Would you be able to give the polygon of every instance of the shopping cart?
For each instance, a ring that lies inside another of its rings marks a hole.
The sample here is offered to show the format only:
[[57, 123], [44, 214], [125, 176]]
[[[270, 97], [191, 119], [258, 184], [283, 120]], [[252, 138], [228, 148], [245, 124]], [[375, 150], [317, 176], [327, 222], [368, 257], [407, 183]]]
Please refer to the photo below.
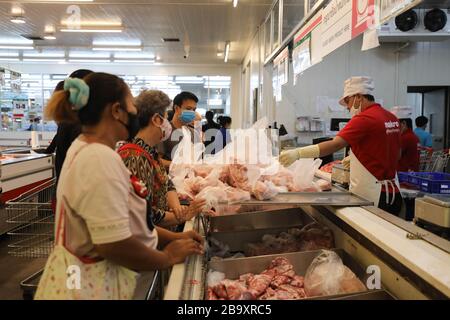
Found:
[[[50, 253], [53, 247], [54, 239], [54, 199], [56, 184], [56, 179], [52, 179], [44, 183], [6, 203], [7, 223], [11, 224], [12, 229], [8, 234], [11, 241], [8, 252], [12, 256], [24, 258], [38, 258], [47, 257]], [[38, 282], [43, 270], [41, 270], [21, 282], [21, 287], [23, 291], [23, 298], [28, 299], [32, 298], [37, 287]]]
[[449, 150], [447, 149], [436, 151], [434, 151], [430, 148], [420, 148], [419, 151], [420, 153], [419, 168], [421, 172], [445, 172], [447, 167], [450, 156]]

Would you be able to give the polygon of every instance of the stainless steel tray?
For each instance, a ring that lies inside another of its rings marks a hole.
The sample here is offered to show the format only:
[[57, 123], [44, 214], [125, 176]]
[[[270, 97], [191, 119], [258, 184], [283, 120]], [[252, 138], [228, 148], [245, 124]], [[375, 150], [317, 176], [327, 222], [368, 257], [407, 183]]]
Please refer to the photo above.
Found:
[[[289, 253], [254, 257], [239, 258], [227, 260], [215, 261], [210, 261], [208, 265], [208, 270], [212, 270], [221, 272], [225, 274], [225, 278], [230, 279], [237, 279], [241, 274], [250, 273], [258, 274], [267, 269], [271, 261], [277, 257], [284, 257], [290, 261], [294, 268], [294, 271], [299, 275], [304, 276], [308, 268], [316, 256], [320, 254], [321, 250], [313, 251]], [[353, 271], [358, 278], [365, 284], [368, 277], [364, 270], [355, 260], [342, 249], [331, 249], [331, 251], [335, 251], [341, 258], [344, 264]], [[351, 294], [346, 294], [331, 296], [311, 298], [309, 299], [329, 299], [359, 294], [360, 293], [366, 293], [370, 291], [368, 290], [360, 292], [356, 292]], [[207, 285], [205, 282], [205, 289]]]
[[369, 292], [352, 295], [341, 297], [334, 298], [330, 300], [396, 300], [396, 298], [389, 294], [387, 291], [383, 290], [375, 290]]
[[341, 206], [345, 207], [358, 206], [372, 206], [374, 203], [348, 192], [298, 192], [300, 193], [292, 192], [289, 193], [280, 193], [270, 200], [253, 200], [237, 202], [236, 204], [243, 205], [263, 205], [284, 204], [307, 205], [318, 205]]
[[309, 215], [299, 208], [288, 208], [290, 209], [285, 209], [265, 211], [260, 211], [224, 216], [211, 217], [209, 231], [212, 232], [226, 232], [247, 231], [257, 229], [283, 228], [307, 224], [314, 221]]
[[248, 243], [260, 242], [263, 236], [267, 234], [277, 235], [290, 229], [296, 227], [300, 228], [310, 223], [316, 221], [299, 208], [281, 210], [256, 212], [247, 214], [241, 214], [233, 216], [224, 216], [211, 218], [210, 223], [210, 231], [209, 236], [229, 246], [231, 252], [235, 252], [244, 251], [245, 247]]

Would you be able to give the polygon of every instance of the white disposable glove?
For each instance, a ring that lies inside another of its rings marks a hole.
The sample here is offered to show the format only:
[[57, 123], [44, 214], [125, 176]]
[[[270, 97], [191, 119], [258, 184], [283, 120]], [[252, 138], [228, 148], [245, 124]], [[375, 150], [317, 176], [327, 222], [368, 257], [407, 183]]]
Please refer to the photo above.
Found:
[[350, 156], [345, 157], [342, 161], [342, 164], [345, 169], [350, 170]]
[[290, 150], [282, 152], [279, 158], [279, 162], [285, 167], [289, 166], [297, 160], [303, 158], [316, 158], [320, 157], [320, 149], [318, 145], [312, 145], [306, 147], [294, 149], [295, 150]]

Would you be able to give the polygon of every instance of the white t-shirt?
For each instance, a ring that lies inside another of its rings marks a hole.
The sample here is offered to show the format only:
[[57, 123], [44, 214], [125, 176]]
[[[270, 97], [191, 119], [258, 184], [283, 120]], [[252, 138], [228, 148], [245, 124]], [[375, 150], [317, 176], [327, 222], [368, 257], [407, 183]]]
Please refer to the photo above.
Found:
[[127, 239], [133, 235], [143, 242], [147, 247], [155, 249], [158, 241], [156, 229], [150, 232], [146, 220], [146, 200], [136, 194], [130, 180], [130, 173], [123, 163], [119, 155], [113, 150], [105, 145], [97, 143], [88, 144], [78, 138], [72, 144], [68, 151], [61, 172], [57, 190], [57, 220], [55, 224], [57, 227], [62, 204], [65, 210], [65, 247], [78, 257], [99, 257], [94, 250], [94, 244], [103, 244], [116, 242]]

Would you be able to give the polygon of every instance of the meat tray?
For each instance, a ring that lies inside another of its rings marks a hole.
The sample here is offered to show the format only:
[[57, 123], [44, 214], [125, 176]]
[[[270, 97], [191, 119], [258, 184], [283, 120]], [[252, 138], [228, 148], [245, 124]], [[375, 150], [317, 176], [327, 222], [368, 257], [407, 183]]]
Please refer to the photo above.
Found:
[[256, 212], [246, 214], [242, 214], [231, 216], [212, 217], [210, 221], [210, 228], [209, 237], [213, 238], [229, 246], [231, 252], [244, 251], [245, 245], [249, 243], [260, 242], [263, 236], [267, 234], [277, 235], [282, 232], [286, 232], [290, 229], [296, 227], [302, 227], [310, 223], [316, 221], [299, 208]]
[[[304, 276], [308, 268], [316, 256], [317, 256], [322, 252], [320, 250], [316, 251], [299, 252], [262, 256], [210, 261], [208, 265], [208, 270], [218, 271], [224, 273], [226, 279], [237, 279], [241, 274], [251, 273], [258, 274], [265, 270], [272, 260], [278, 257], [283, 257], [289, 260], [289, 261], [293, 266], [296, 274]], [[334, 251], [340, 256], [343, 262], [349, 269], [353, 271], [358, 278], [365, 284], [368, 277], [364, 270], [355, 260], [342, 249], [331, 249]], [[361, 293], [367, 293], [370, 291], [368, 290], [360, 292], [356, 292], [351, 294], [347, 294], [319, 297], [322, 299], [330, 299], [347, 296], [354, 295]], [[205, 290], [207, 287], [207, 283], [205, 283]], [[319, 298], [309, 298], [312, 299], [319, 299]]]

